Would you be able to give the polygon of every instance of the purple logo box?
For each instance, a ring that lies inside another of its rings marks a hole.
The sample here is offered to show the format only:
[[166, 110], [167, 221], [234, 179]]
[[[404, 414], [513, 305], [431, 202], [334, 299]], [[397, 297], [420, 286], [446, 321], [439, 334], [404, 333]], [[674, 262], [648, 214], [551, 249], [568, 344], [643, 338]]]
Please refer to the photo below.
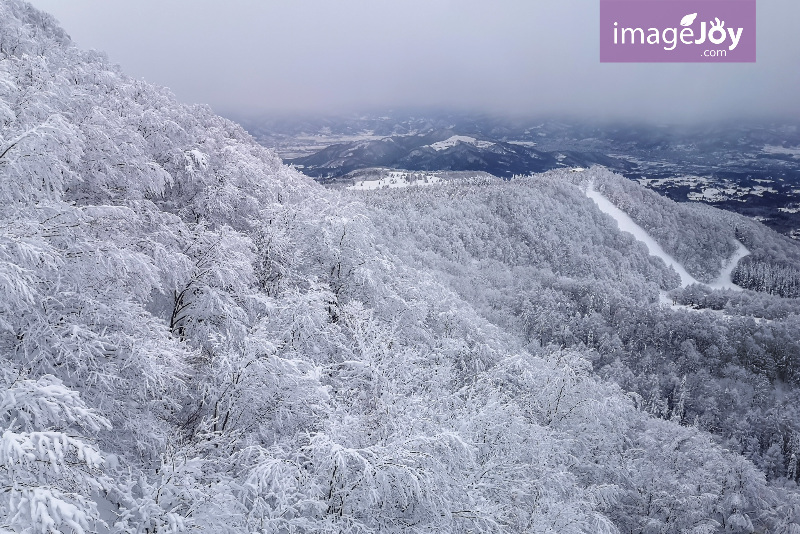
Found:
[[756, 62], [756, 0], [600, 0], [600, 62]]

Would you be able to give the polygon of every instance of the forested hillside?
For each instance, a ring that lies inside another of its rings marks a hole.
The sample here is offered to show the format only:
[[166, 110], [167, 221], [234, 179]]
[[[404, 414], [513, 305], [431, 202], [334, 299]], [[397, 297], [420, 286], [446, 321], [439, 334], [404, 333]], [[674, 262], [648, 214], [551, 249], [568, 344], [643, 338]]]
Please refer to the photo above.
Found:
[[0, 532], [250, 533], [615, 532], [793, 532], [800, 528], [800, 505], [795, 488], [797, 316], [766, 322], [673, 311], [657, 306], [659, 292], [676, 287], [676, 275], [612, 225], [575, 186], [547, 177], [507, 183], [489, 180], [365, 196], [323, 189], [253, 142], [241, 128], [201, 107], [181, 105], [167, 91], [127, 77], [99, 54], [77, 50], [52, 19], [19, 0], [0, 0], [0, 526]]
[[[796, 267], [800, 262], [800, 243], [770, 230], [762, 224], [742, 216], [698, 203], [677, 203], [602, 168], [595, 168], [592, 177], [598, 190], [656, 238], [666, 251], [682, 262], [685, 268], [701, 282], [710, 282], [720, 270], [720, 258], [730, 257], [736, 249], [735, 240], [740, 241], [752, 253], [752, 257], [741, 263], [734, 273], [734, 278], [745, 288], [788, 296], [796, 296], [799, 273]], [[580, 185], [587, 180], [586, 174], [568, 175], [572, 182]]]
[[[493, 323], [527, 341], [527, 349], [536, 354], [556, 347], [578, 351], [591, 362], [596, 373], [630, 391], [637, 407], [655, 417], [714, 433], [718, 442], [752, 460], [776, 485], [793, 488], [798, 478], [797, 459], [800, 454], [800, 415], [797, 411], [800, 359], [798, 301], [746, 291], [714, 290], [700, 285], [669, 292], [684, 307], [658, 306], [658, 289], [678, 287], [677, 275], [656, 258], [648, 256], [644, 245], [616, 229], [616, 222], [596, 210], [581, 188], [590, 182], [606, 191], [631, 186], [623, 204], [634, 214], [645, 211], [633, 199], [654, 194], [599, 167], [580, 173], [558, 171], [507, 181], [485, 179], [453, 182], [436, 188], [365, 192], [381, 234], [419, 267], [438, 272], [447, 284]], [[715, 278], [726, 256], [713, 256], [710, 251], [733, 252], [737, 227], [759, 232], [755, 250], [766, 250], [769, 244], [786, 238], [741, 217], [700, 206], [689, 216], [669, 212], [680, 205], [664, 199], [659, 209], [670, 217], [665, 225], [671, 235], [697, 238], [690, 247], [673, 246], [673, 251], [686, 257], [703, 248], [694, 271], [709, 280]], [[784, 248], [783, 255], [793, 254], [792, 248]]]

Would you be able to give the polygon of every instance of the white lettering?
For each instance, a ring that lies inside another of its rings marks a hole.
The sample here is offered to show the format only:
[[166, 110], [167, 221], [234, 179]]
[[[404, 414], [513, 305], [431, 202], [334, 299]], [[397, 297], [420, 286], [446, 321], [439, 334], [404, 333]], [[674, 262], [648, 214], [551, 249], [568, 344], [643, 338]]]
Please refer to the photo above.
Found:
[[640, 38], [640, 43], [644, 44], [645, 39], [644, 30], [641, 28], [622, 28], [622, 44], [625, 44], [625, 39], [626, 31], [630, 35], [631, 39], [631, 43], [635, 43], [635, 36], [638, 31]]
[[[677, 32], [677, 28], [668, 28], [663, 31], [662, 37], [665, 44], [671, 45], [671, 47], [664, 46], [664, 49], [670, 51], [675, 49], [677, 45], [677, 39], [678, 41]], [[671, 32], [671, 39], [668, 39], [667, 34]]]
[[735, 33], [733, 28], [728, 28], [728, 32], [731, 38], [732, 42], [728, 50], [733, 50], [737, 47], [741, 37], [744, 28], [739, 28]]
[[705, 43], [706, 39], [706, 23], [703, 21], [701, 24], [700, 36], [701, 38], [695, 41], [695, 44], [701, 44]]

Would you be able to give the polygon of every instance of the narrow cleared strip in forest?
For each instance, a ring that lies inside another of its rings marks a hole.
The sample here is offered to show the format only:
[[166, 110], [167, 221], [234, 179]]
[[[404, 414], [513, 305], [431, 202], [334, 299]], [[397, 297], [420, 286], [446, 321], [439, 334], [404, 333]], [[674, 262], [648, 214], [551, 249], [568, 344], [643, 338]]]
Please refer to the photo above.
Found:
[[[620, 229], [631, 234], [646, 245], [650, 254], [661, 258], [667, 265], [671, 265], [681, 278], [682, 288], [699, 282], [687, 272], [683, 266], [663, 249], [649, 234], [627, 215], [599, 192], [590, 183], [585, 194], [596, 203], [601, 211], [613, 217], [617, 222]], [[713, 282], [705, 285], [713, 289], [721, 289], [742, 290], [742, 288], [732, 282], [732, 273], [740, 260], [751, 253], [741, 242], [737, 241], [737, 250], [723, 265], [718, 278]]]
[[681, 279], [681, 286], [685, 287], [692, 284], [699, 283], [694, 277], [690, 275], [680, 263], [671, 256], [642, 228], [625, 213], [600, 193], [594, 189], [594, 185], [590, 184], [586, 191], [586, 195], [595, 202], [601, 211], [609, 215], [616, 220], [620, 230], [631, 234], [638, 240], [644, 243], [647, 247], [651, 255], [661, 258], [667, 265], [672, 267], [679, 275]]
[[734, 254], [725, 264], [717, 280], [708, 286], [714, 289], [728, 289], [740, 291], [744, 289], [732, 282], [732, 275], [739, 261], [743, 258], [751, 254], [751, 253], [742, 243], [737, 241], [737, 250]]

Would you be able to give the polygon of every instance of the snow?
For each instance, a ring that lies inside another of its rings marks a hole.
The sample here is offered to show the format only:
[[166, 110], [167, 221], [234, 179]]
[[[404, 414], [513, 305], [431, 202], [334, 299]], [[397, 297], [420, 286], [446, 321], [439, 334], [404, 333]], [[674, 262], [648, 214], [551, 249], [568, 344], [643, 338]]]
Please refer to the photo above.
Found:
[[759, 186], [749, 187], [734, 185], [723, 188], [711, 187], [702, 188], [702, 192], [688, 192], [687, 197], [691, 201], [722, 202], [729, 200], [736, 200], [744, 202], [743, 197], [750, 195], [762, 197], [766, 193], [776, 194], [779, 192], [771, 187]]
[[776, 194], [779, 192], [772, 187], [756, 186], [751, 189], [751, 195], [762, 196], [766, 193]]
[[485, 141], [481, 141], [469, 136], [454, 135], [446, 140], [427, 145], [431, 148], [437, 151], [441, 151], [453, 147], [459, 143], [464, 143], [473, 145], [479, 148], [487, 148], [492, 146], [496, 143]]
[[279, 156], [284, 159], [293, 159], [310, 155], [333, 145], [363, 142], [379, 141], [391, 138], [384, 135], [376, 135], [374, 131], [368, 130], [355, 134], [331, 134], [328, 128], [328, 133], [302, 134], [285, 139], [278, 137], [261, 137], [262, 142], [269, 142], [269, 146], [274, 149]]
[[[635, 181], [649, 188], [673, 188], [688, 187], [694, 190], [685, 194], [688, 200], [700, 202], [718, 202], [733, 201], [746, 202], [746, 196], [757, 196], [762, 197], [766, 194], [778, 194], [777, 190], [773, 187], [759, 185], [753, 186], [743, 185], [730, 180], [713, 177], [677, 174], [673, 176], [664, 178], [641, 178]], [[752, 181], [763, 183], [773, 183], [772, 180], [756, 179]], [[635, 160], [640, 164], [648, 163], [640, 160]], [[624, 158], [630, 161], [635, 161], [631, 158]], [[672, 166], [664, 165], [665, 169]]]
[[[108, 525], [113, 525], [119, 520], [120, 508], [119, 504], [112, 502], [108, 496], [103, 493], [98, 493], [93, 496], [97, 506], [98, 513], [102, 521], [103, 521]], [[110, 532], [110, 529], [101, 528], [99, 532]]]
[[377, 180], [368, 180], [356, 181], [353, 186], [348, 186], [347, 189], [354, 190], [373, 190], [385, 188], [399, 188], [415, 186], [425, 186], [439, 184], [446, 182], [441, 177], [435, 174], [426, 174], [392, 171], [386, 176]]
[[[681, 264], [670, 255], [642, 228], [626, 214], [600, 193], [594, 189], [593, 185], [589, 185], [585, 194], [596, 203], [601, 211], [610, 215], [617, 221], [620, 230], [631, 234], [646, 245], [651, 255], [661, 258], [667, 265], [672, 267], [679, 275], [681, 279], [681, 287], [686, 287], [692, 284], [700, 284], [697, 280], [689, 274]], [[739, 260], [751, 253], [746, 247], [737, 241], [737, 251], [723, 263], [721, 271], [716, 280], [709, 284], [702, 284], [714, 289], [721, 289], [742, 290], [742, 288], [732, 282], [732, 274]], [[671, 303], [671, 299], [662, 294], [661, 299], [662, 303]]]
[[765, 145], [763, 149], [763, 153], [771, 154], [790, 155], [796, 158], [800, 158], [800, 147], [794, 148], [790, 148], [779, 146], [769, 145]]
[[695, 308], [687, 305], [677, 303], [670, 297], [666, 291], [659, 291], [659, 300], [660, 304], [668, 306], [674, 309], [680, 309], [688, 312], [699, 313], [705, 312], [706, 313], [713, 313], [721, 317], [723, 316], [722, 312], [718, 310], [714, 310], [706, 308], [704, 309]]
[[681, 286], [685, 287], [699, 282], [690, 275], [680, 263], [667, 253], [647, 232], [636, 223], [625, 213], [617, 207], [600, 193], [594, 189], [593, 184], [586, 189], [586, 195], [596, 203], [601, 211], [611, 216], [616, 220], [620, 230], [631, 234], [638, 240], [644, 243], [647, 247], [651, 255], [661, 258], [667, 265], [672, 267], [677, 272], [681, 279]]
[[732, 274], [736, 266], [741, 259], [750, 254], [750, 252], [744, 245], [737, 241], [737, 250], [729, 260], [724, 264], [721, 272], [717, 280], [708, 285], [713, 289], [729, 289], [742, 291], [741, 287], [733, 283], [732, 278]]

